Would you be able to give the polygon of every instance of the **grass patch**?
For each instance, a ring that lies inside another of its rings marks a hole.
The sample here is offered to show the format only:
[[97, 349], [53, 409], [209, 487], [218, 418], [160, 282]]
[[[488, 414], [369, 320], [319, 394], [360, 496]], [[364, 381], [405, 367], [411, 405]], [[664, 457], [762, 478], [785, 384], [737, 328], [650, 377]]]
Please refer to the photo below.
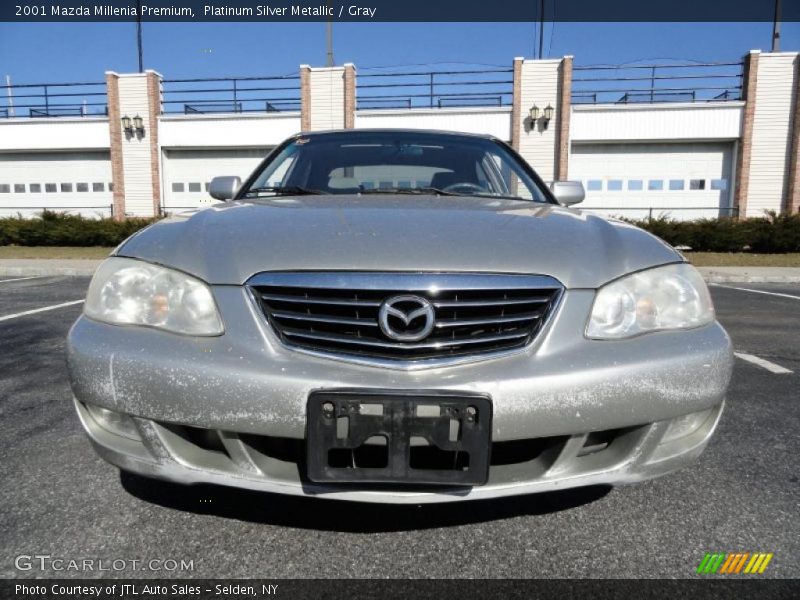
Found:
[[774, 254], [734, 253], [702, 252], [683, 252], [687, 259], [697, 267], [721, 267], [725, 266], [758, 267], [800, 267], [800, 253]]
[[107, 257], [114, 247], [75, 247], [53, 246], [0, 246], [0, 259], [101, 259]]

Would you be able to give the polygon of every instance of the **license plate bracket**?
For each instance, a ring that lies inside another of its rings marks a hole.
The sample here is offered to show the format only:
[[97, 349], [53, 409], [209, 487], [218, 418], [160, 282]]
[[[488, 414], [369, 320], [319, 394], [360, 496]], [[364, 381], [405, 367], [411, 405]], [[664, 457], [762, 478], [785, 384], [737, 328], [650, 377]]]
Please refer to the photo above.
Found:
[[321, 483], [381, 483], [468, 486], [483, 485], [487, 482], [491, 447], [492, 403], [488, 397], [481, 394], [433, 392], [398, 392], [351, 390], [330, 390], [310, 393], [307, 408], [307, 474], [310, 481]]

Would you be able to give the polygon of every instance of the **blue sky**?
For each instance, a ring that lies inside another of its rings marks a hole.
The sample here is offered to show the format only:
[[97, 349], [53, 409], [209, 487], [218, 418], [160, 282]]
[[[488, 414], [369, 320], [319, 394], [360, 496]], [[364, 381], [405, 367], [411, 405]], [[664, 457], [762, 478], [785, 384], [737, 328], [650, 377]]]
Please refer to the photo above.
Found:
[[[271, 75], [295, 73], [299, 64], [323, 65], [325, 61], [325, 23], [144, 23], [145, 67], [158, 70], [167, 78]], [[674, 60], [724, 61], [737, 59], [751, 48], [769, 50], [772, 23], [558, 23], [545, 25], [545, 55], [558, 56], [573, 54], [577, 64], [588, 65]], [[449, 64], [454, 67], [481, 64], [509, 66], [513, 57], [534, 55], [533, 23], [342, 23], [334, 25], [336, 63], [353, 62], [360, 69], [382, 66]], [[0, 76], [11, 75], [13, 83], [100, 81], [104, 71], [133, 72], [137, 69], [134, 23], [1, 23], [0, 28]], [[800, 23], [783, 23], [782, 50], [800, 50]]]

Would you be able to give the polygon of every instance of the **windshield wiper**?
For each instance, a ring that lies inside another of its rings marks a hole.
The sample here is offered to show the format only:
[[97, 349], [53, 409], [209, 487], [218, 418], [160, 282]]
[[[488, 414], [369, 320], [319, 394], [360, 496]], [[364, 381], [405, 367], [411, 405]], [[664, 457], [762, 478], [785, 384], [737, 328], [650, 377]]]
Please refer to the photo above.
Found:
[[400, 194], [423, 195], [430, 195], [430, 194], [446, 196], [459, 196], [460, 194], [443, 190], [433, 187], [421, 187], [419, 188], [372, 188], [370, 189], [362, 188], [359, 193], [364, 194]]
[[262, 193], [271, 193], [277, 195], [315, 195], [324, 193], [324, 192], [299, 186], [265, 186], [263, 187], [251, 188], [245, 192], [245, 196]]

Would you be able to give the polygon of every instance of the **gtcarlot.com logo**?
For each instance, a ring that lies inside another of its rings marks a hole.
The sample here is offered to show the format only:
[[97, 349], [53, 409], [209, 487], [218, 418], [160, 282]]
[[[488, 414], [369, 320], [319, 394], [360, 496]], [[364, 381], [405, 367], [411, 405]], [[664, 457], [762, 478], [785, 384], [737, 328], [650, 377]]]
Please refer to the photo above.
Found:
[[15, 556], [14, 565], [18, 571], [75, 571], [79, 572], [96, 571], [104, 572], [111, 571], [167, 571], [171, 572], [180, 571], [194, 571], [194, 560], [164, 558], [142, 559], [125, 559], [75, 558], [57, 557], [47, 554], [34, 554]]
[[763, 574], [773, 557], [773, 553], [758, 553], [742, 552], [740, 553], [706, 553], [704, 557], [697, 568], [696, 572], [703, 575], [714, 574]]

